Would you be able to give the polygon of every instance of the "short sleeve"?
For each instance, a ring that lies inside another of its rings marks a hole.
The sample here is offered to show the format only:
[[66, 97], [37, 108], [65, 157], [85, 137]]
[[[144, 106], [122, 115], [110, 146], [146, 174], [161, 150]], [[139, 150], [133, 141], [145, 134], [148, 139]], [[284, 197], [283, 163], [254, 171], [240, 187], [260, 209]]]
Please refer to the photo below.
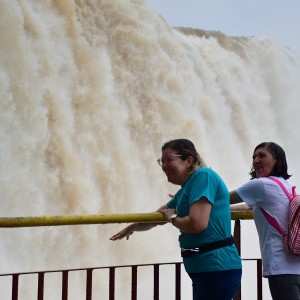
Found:
[[205, 172], [199, 172], [193, 179], [190, 183], [189, 194], [189, 205], [191, 205], [202, 197], [205, 197], [213, 206], [216, 196], [216, 189], [217, 191], [216, 181], [213, 177], [212, 174]]
[[253, 207], [257, 205], [260, 202], [264, 201], [265, 195], [265, 191], [264, 184], [262, 179], [253, 179], [243, 185], [236, 190], [237, 193], [241, 198], [248, 206]]
[[168, 202], [167, 201], [167, 206], [168, 208], [172, 208], [175, 209], [176, 207], [177, 201], [175, 199], [175, 197], [173, 198]]

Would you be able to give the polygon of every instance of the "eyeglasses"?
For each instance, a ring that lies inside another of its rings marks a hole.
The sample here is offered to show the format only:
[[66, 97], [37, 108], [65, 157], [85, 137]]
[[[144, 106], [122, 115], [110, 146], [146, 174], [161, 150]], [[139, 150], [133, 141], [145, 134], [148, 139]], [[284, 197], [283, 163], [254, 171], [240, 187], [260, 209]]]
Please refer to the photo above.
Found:
[[172, 161], [177, 157], [181, 157], [183, 155], [170, 155], [167, 157], [158, 159], [157, 161], [160, 167], [163, 167], [161, 166], [165, 163], [168, 164]]

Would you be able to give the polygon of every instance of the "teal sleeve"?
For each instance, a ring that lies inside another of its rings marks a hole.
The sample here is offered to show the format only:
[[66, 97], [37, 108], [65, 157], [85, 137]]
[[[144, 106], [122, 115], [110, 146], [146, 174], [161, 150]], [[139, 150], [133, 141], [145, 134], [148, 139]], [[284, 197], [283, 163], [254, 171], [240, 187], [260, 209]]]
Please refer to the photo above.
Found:
[[173, 198], [168, 202], [167, 203], [167, 207], [170, 208], [171, 208], [175, 209], [176, 207], [176, 202], [174, 198]]
[[216, 197], [218, 183], [216, 182], [216, 178], [213, 174], [205, 172], [200, 172], [195, 175], [190, 182], [189, 189], [189, 205], [191, 205], [202, 197], [204, 197], [213, 205], [214, 205], [214, 201]]

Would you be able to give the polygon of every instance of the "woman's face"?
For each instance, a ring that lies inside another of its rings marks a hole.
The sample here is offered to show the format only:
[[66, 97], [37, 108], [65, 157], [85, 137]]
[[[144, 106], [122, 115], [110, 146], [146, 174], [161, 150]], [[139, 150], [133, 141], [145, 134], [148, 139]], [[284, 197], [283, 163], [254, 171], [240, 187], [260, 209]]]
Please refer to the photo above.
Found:
[[191, 165], [190, 159], [184, 160], [172, 149], [165, 149], [162, 153], [162, 169], [166, 175], [169, 182], [170, 182], [177, 185], [181, 185], [187, 180], [190, 175], [189, 170], [189, 168]]
[[253, 157], [253, 167], [255, 171], [256, 175], [257, 178], [266, 177], [270, 176], [277, 162], [273, 156], [269, 151], [267, 148], [263, 147], [264, 148], [259, 148], [254, 152]]

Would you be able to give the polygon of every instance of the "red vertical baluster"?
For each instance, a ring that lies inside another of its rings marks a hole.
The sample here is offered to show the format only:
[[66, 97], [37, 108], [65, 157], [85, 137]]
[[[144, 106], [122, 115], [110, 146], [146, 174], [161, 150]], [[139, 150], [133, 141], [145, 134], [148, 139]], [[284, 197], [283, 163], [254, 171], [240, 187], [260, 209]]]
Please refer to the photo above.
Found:
[[115, 298], [115, 267], [110, 267], [109, 270], [109, 300], [114, 300]]
[[68, 300], [68, 271], [63, 271], [62, 274], [63, 274], [62, 281], [62, 300]]
[[154, 300], [159, 300], [159, 264], [155, 264], [154, 267]]
[[44, 298], [44, 274], [45, 274], [44, 272], [40, 272], [39, 274], [38, 272], [38, 291], [37, 296], [38, 300], [43, 300]]
[[133, 300], [137, 300], [137, 266], [132, 266], [132, 295], [131, 299]]
[[19, 278], [19, 274], [14, 274], [12, 280], [12, 300], [18, 300], [18, 288]]
[[181, 263], [176, 263], [175, 266], [175, 300], [180, 300], [181, 298]]
[[257, 298], [258, 300], [262, 300], [263, 299], [262, 294], [262, 261], [263, 260], [259, 259], [257, 261]]
[[[241, 255], [241, 229], [240, 220], [235, 220], [234, 231], [234, 239], [236, 247], [238, 251], [239, 255]], [[234, 297], [234, 300], [241, 300], [241, 284], [237, 291]]]
[[87, 269], [87, 273], [86, 286], [86, 300], [92, 300], [92, 275], [93, 269]]

